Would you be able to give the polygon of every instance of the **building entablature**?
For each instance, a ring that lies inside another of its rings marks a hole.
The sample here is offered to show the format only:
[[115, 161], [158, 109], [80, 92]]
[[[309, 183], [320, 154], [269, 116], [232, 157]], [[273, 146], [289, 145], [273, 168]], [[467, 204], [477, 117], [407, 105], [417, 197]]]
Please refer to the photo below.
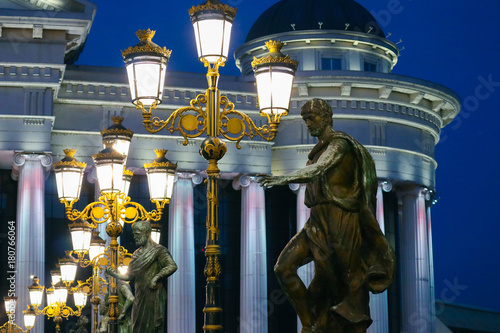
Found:
[[[86, 0], [58, 1], [45, 0], [31, 1], [23, 1], [17, 0], [13, 2], [13, 9], [9, 8], [0, 9], [0, 43], [6, 42], [6, 50], [1, 57], [3, 61], [63, 63], [64, 58], [73, 52], [77, 54], [81, 51], [89, 33], [96, 11], [96, 5]], [[59, 50], [58, 44], [62, 46], [62, 54]]]
[[299, 71], [306, 71], [327, 69], [321, 59], [338, 59], [340, 68], [344, 70], [364, 70], [364, 63], [367, 62], [373, 65], [372, 70], [378, 72], [390, 72], [397, 62], [399, 54], [397, 46], [389, 40], [370, 34], [360, 32], [331, 30], [306, 30], [274, 34], [253, 40], [242, 45], [234, 53], [236, 64], [243, 75], [250, 75], [252, 71], [250, 64], [254, 57], [260, 58], [267, 52], [264, 43], [270, 39], [283, 41], [285, 45], [282, 52], [299, 61]]

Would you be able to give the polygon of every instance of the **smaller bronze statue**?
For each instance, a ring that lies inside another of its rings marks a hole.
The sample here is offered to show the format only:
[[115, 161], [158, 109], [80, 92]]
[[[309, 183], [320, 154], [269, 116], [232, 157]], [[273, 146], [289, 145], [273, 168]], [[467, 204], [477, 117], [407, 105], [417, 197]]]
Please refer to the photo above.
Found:
[[[119, 298], [118, 307], [119, 312], [118, 323], [118, 333], [131, 333], [132, 331], [130, 315], [130, 308], [133, 304], [134, 298], [132, 291], [128, 283], [122, 280], [117, 279], [118, 293]], [[103, 306], [100, 307], [100, 312], [103, 317], [100, 324], [99, 333], [108, 333], [108, 326], [109, 318], [108, 314], [109, 302], [109, 294], [107, 294], [105, 298]], [[109, 275], [105, 271], [106, 278], [109, 282]]]
[[129, 265], [127, 274], [122, 275], [108, 266], [107, 273], [116, 278], [127, 281], [134, 280], [135, 292], [131, 315], [132, 329], [133, 333], [158, 332], [163, 332], [166, 300], [166, 291], [163, 285], [163, 279], [171, 275], [177, 270], [177, 266], [167, 248], [161, 245], [154, 243], [151, 238], [151, 226], [149, 221], [138, 221], [133, 224], [132, 228], [135, 242], [139, 247], [133, 254]]
[[[259, 182], [264, 186], [282, 185], [290, 183], [306, 183], [305, 203], [310, 209], [310, 217], [303, 228], [290, 241], [282, 251], [275, 266], [275, 272], [281, 287], [297, 313], [303, 326], [302, 333], [364, 333], [371, 323], [369, 307], [369, 291], [376, 293], [383, 292], [392, 281], [394, 270], [394, 255], [374, 216], [376, 200], [377, 181], [374, 161], [366, 149], [349, 135], [332, 130], [332, 109], [325, 100], [313, 99], [304, 104], [301, 110], [301, 115], [311, 135], [318, 138], [318, 142], [309, 154], [306, 167], [290, 174], [282, 176], [263, 175]], [[307, 289], [297, 274], [297, 268], [314, 260], [315, 272], [313, 279]]]
[[86, 328], [87, 324], [89, 323], [89, 319], [84, 315], [83, 315], [79, 317], [77, 321], [77, 329], [75, 330], [71, 329], [70, 332], [71, 333], [88, 333], [88, 331]]

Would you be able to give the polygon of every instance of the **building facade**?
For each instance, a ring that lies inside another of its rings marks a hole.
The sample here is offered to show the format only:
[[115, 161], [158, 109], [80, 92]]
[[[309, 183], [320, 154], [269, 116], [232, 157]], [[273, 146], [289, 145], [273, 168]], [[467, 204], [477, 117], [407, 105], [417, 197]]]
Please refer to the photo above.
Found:
[[[300, 116], [300, 108], [310, 98], [326, 99], [333, 108], [334, 129], [346, 132], [365, 145], [375, 160], [379, 182], [377, 218], [398, 257], [396, 280], [388, 291], [371, 299], [373, 323], [370, 332], [435, 332], [431, 213], [437, 164], [434, 149], [442, 130], [460, 111], [459, 98], [454, 92], [433, 82], [391, 73], [399, 57], [398, 47], [386, 38], [382, 30], [368, 11], [352, 0], [283, 0], [270, 7], [255, 23], [234, 56], [242, 76], [222, 76], [218, 87], [239, 109], [251, 116], [258, 126], [267, 120], [259, 117], [251, 61], [265, 53], [264, 41], [278, 39], [286, 43], [282, 51], [299, 61], [289, 115], [283, 118], [275, 141], [243, 140], [238, 150], [233, 142], [227, 142], [228, 152], [218, 165], [222, 171], [220, 208], [223, 278], [221, 287], [226, 331], [259, 333], [301, 330], [293, 311], [280, 292], [272, 268], [281, 249], [308, 218], [308, 209], [303, 205], [304, 186], [265, 189], [257, 185], [255, 175], [262, 173], [284, 174], [304, 167], [309, 152], [316, 142], [309, 134]], [[200, 330], [202, 317], [205, 221], [204, 174], [207, 162], [197, 153], [202, 139], [191, 139], [186, 147], [181, 136], [165, 132], [154, 135], [145, 132], [140, 114], [131, 103], [125, 69], [72, 65], [82, 50], [96, 11], [95, 5], [86, 0], [50, 1], [2, 0], [0, 8], [0, 94], [3, 102], [0, 108], [0, 155], [2, 207], [2, 232], [7, 221], [15, 219], [17, 232], [17, 295], [20, 300], [18, 310], [26, 307], [28, 276], [35, 273], [48, 286], [48, 272], [54, 263], [53, 256], [62, 256], [70, 246], [63, 208], [57, 199], [51, 165], [63, 157], [63, 148], [77, 148], [76, 158], [88, 164], [80, 206], [95, 200], [95, 174], [90, 156], [102, 149], [100, 130], [111, 126], [111, 116], [124, 116], [124, 125], [135, 132], [126, 166], [135, 173], [130, 194], [133, 200], [147, 205], [148, 195], [143, 164], [153, 159], [155, 147], [167, 149], [169, 159], [178, 163], [177, 179], [161, 242], [170, 249], [180, 269], [169, 279], [168, 332], [193, 333]], [[186, 105], [207, 87], [204, 73], [167, 72], [163, 102], [154, 113], [164, 120], [171, 111]], [[126, 228], [121, 244], [134, 248]], [[301, 274], [306, 282], [314, 269], [307, 266]], [[8, 286], [2, 281], [2, 296]], [[38, 323], [35, 332], [44, 332]]]

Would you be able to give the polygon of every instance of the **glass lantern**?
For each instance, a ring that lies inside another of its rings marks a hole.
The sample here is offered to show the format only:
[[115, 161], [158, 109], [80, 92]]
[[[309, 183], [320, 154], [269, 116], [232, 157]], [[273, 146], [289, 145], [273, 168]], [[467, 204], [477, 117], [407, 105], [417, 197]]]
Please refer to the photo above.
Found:
[[129, 83], [132, 101], [136, 105], [140, 103], [145, 106], [156, 105], [162, 102], [165, 79], [166, 67], [172, 51], [168, 50], [164, 47], [162, 48], [151, 41], [156, 32], [149, 29], [146, 30], [138, 30], [136, 34], [140, 41], [138, 44], [123, 51], [122, 54], [126, 67]]
[[256, 80], [259, 104], [260, 111], [262, 115], [271, 115], [273, 119], [277, 118], [288, 113], [290, 99], [295, 72], [298, 66], [298, 62], [292, 59], [287, 55], [282, 54], [280, 50], [285, 44], [281, 42], [271, 40], [265, 43], [269, 53], [258, 59], [254, 57], [252, 64]]
[[78, 253], [86, 253], [89, 249], [92, 233], [93, 228], [91, 224], [81, 219], [80, 219], [69, 225], [70, 232], [73, 246], [73, 250]]
[[65, 156], [61, 161], [53, 164], [56, 180], [58, 196], [60, 200], [69, 202], [78, 200], [80, 195], [84, 172], [86, 167], [86, 163], [80, 162], [74, 157], [76, 149], [64, 149]]
[[144, 166], [148, 179], [149, 192], [151, 201], [161, 201], [170, 200], [172, 193], [175, 175], [175, 171], [178, 165], [171, 162], [165, 157], [167, 150], [163, 149], [156, 149], [155, 152], [157, 157], [153, 162], [144, 164]]
[[216, 63], [220, 59], [223, 63], [227, 60], [232, 27], [234, 19], [236, 15], [236, 9], [222, 3], [218, 0], [208, 0], [198, 6], [190, 8], [189, 13], [193, 25], [198, 55], [200, 61], [205, 60], [212, 64]]

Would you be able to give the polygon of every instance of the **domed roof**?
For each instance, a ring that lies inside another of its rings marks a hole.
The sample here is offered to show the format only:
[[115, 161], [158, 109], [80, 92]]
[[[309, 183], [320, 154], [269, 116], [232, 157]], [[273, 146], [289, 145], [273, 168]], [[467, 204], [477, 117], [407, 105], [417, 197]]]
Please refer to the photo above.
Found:
[[303, 30], [320, 29], [320, 22], [322, 22], [321, 29], [355, 31], [368, 33], [385, 38], [383, 31], [372, 15], [362, 6], [353, 0], [281, 0], [265, 11], [255, 22], [247, 35], [246, 42], [268, 35], [296, 30]]

